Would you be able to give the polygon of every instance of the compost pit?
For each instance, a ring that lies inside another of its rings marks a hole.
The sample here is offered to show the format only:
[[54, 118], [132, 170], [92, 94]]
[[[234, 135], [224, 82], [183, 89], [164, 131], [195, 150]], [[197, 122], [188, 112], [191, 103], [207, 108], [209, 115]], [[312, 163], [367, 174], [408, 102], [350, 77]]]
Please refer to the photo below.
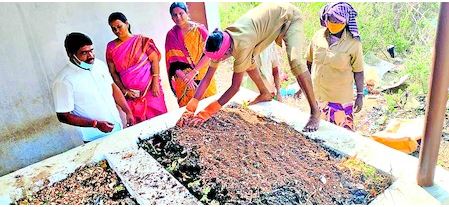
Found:
[[173, 127], [146, 140], [140, 140], [139, 146], [146, 150], [184, 185], [204, 204], [367, 204], [386, 189], [392, 182], [391, 176], [375, 169], [354, 158], [344, 156], [335, 151], [327, 148], [316, 140], [308, 139], [284, 123], [278, 123], [240, 106], [231, 106], [220, 111], [203, 125], [197, 128], [193, 127]]
[[39, 191], [26, 196], [18, 200], [13, 204], [26, 205], [39, 205], [48, 204], [52, 205], [56, 204], [73, 205], [137, 205], [137, 203], [130, 195], [115, 172], [110, 168], [105, 160], [99, 162], [79, 167], [76, 171], [72, 173], [65, 179], [55, 183], [50, 186], [45, 187]]

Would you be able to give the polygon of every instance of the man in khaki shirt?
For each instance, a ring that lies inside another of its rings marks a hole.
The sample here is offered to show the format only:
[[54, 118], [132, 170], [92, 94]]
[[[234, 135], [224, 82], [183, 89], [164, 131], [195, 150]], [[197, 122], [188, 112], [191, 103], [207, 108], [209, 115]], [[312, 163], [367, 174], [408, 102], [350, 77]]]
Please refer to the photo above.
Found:
[[[261, 94], [250, 104], [272, 100], [272, 95], [264, 84], [259, 71], [257, 70], [255, 58], [267, 47], [274, 41], [280, 45], [284, 41], [285, 43], [289, 62], [292, 72], [297, 79], [298, 83], [305, 92], [311, 109], [311, 114], [308, 122], [303, 130], [309, 132], [318, 130], [320, 112], [314, 96], [310, 74], [303, 59], [302, 51], [304, 47], [304, 35], [302, 21], [299, 11], [294, 5], [287, 3], [262, 3], [261, 5], [249, 11], [232, 25], [226, 28], [224, 32], [216, 30], [210, 34], [206, 43], [205, 54], [197, 67], [200, 67], [202, 62], [212, 61], [205, 76], [201, 82], [193, 98], [186, 107], [187, 110], [178, 122], [179, 127], [185, 123], [195, 126], [205, 122], [235, 95], [238, 91], [245, 71], [255, 83]], [[194, 116], [197, 105], [215, 72], [220, 61], [227, 59], [231, 55], [235, 58], [233, 71], [234, 70], [231, 87], [216, 101]]]

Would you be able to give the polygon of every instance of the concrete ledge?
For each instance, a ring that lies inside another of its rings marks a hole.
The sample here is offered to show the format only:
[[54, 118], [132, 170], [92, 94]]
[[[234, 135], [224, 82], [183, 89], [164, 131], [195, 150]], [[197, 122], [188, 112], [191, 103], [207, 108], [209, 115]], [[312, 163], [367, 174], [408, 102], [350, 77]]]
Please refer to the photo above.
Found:
[[66, 178], [71, 173], [84, 164], [91, 163], [94, 151], [98, 143], [91, 143], [88, 145], [83, 145], [63, 153], [26, 167], [1, 177], [0, 178], [0, 204], [9, 204], [22, 197], [33, 192], [37, 192], [45, 186], [50, 185]]
[[106, 154], [106, 159], [113, 170], [117, 173], [121, 180], [128, 190], [131, 195], [136, 199], [139, 204], [144, 205], [197, 205], [201, 203], [177, 180], [160, 165], [153, 157], [143, 150], [139, 149], [130, 151], [126, 150], [119, 152], [115, 152]]
[[437, 205], [441, 203], [430, 195], [422, 188], [418, 186], [414, 183], [404, 180], [399, 179], [394, 182], [389, 188], [384, 191], [384, 193], [376, 197], [376, 199], [371, 202], [370, 205], [398, 205], [402, 206], [417, 205]]

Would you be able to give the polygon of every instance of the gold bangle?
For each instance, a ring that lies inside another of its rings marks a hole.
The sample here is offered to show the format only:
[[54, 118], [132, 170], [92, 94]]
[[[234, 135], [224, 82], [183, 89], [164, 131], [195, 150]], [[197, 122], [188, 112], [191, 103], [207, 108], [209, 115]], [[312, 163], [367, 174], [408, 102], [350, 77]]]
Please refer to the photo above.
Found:
[[126, 97], [128, 93], [128, 91], [126, 91], [124, 95]]
[[158, 76], [160, 75], [156, 73], [151, 75], [154, 77]]

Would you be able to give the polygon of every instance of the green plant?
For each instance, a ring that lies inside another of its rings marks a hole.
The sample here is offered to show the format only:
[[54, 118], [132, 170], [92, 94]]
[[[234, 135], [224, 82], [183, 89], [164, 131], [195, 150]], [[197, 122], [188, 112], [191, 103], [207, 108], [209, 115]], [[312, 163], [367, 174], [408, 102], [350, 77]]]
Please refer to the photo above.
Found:
[[437, 18], [438, 14], [439, 3], [432, 2], [430, 3], [419, 3], [413, 2], [407, 3], [403, 2], [397, 3], [381, 3], [377, 2], [369, 3], [351, 3], [358, 13], [357, 23], [358, 23], [363, 46], [365, 52], [370, 51], [378, 53], [383, 52], [388, 45], [395, 45], [397, 54], [405, 57], [414, 51], [409, 49], [414, 45], [425, 45], [432, 40], [435, 33], [436, 26], [435, 22]]
[[327, 3], [321, 2], [296, 2], [293, 4], [298, 7], [301, 12], [303, 19], [304, 29], [305, 35], [307, 42], [310, 42], [315, 32], [321, 28], [319, 17], [321, 8]]
[[350, 170], [352, 174], [356, 174], [359, 173], [364, 176], [367, 180], [378, 180], [382, 179], [378, 173], [377, 174], [377, 169], [371, 166], [370, 166], [359, 160], [354, 157], [350, 157], [343, 161], [342, 160], [342, 165]]
[[242, 108], [244, 109], [248, 109], [249, 107], [249, 103], [251, 103], [247, 100], [244, 100], [242, 103]]
[[401, 75], [409, 74], [409, 81], [410, 85], [408, 89], [409, 89], [412, 94], [415, 95], [427, 94], [429, 89], [429, 79], [431, 64], [431, 50], [432, 46], [428, 45], [418, 45], [411, 47], [412, 51], [405, 64], [406, 68], [405, 70], [401, 71]]
[[221, 23], [220, 25], [222, 29], [223, 29], [235, 22], [235, 21], [243, 15], [249, 10], [255, 7], [261, 3], [259, 2], [220, 2], [219, 5], [220, 17]]
[[403, 109], [407, 101], [406, 98], [407, 98], [406, 91], [400, 90], [396, 93], [384, 94], [384, 97], [386, 101], [387, 105], [387, 112], [389, 113], [393, 113], [397, 110], [395, 109]]
[[211, 189], [209, 186], [206, 186], [201, 192], [202, 196], [200, 200], [202, 202], [209, 202], [209, 200], [208, 195]]
[[389, 113], [393, 113], [396, 109], [396, 102], [394, 96], [394, 94], [386, 94], [384, 95], [387, 105], [387, 110]]
[[[358, 21], [360, 28], [364, 52], [372, 52], [376, 54], [380, 57], [384, 57], [383, 52], [388, 45], [395, 45], [396, 52], [398, 56], [404, 57], [405, 70], [401, 71], [401, 76], [409, 75], [409, 85], [408, 89], [412, 95], [428, 94], [428, 81], [431, 58], [431, 50], [436, 28], [436, 22], [438, 15], [439, 3], [413, 3], [351, 3], [358, 10], [359, 16]], [[398, 103], [396, 95], [391, 94], [386, 96], [389, 108], [389, 111], [394, 111], [393, 105]], [[373, 15], [380, 13], [382, 15]]]

